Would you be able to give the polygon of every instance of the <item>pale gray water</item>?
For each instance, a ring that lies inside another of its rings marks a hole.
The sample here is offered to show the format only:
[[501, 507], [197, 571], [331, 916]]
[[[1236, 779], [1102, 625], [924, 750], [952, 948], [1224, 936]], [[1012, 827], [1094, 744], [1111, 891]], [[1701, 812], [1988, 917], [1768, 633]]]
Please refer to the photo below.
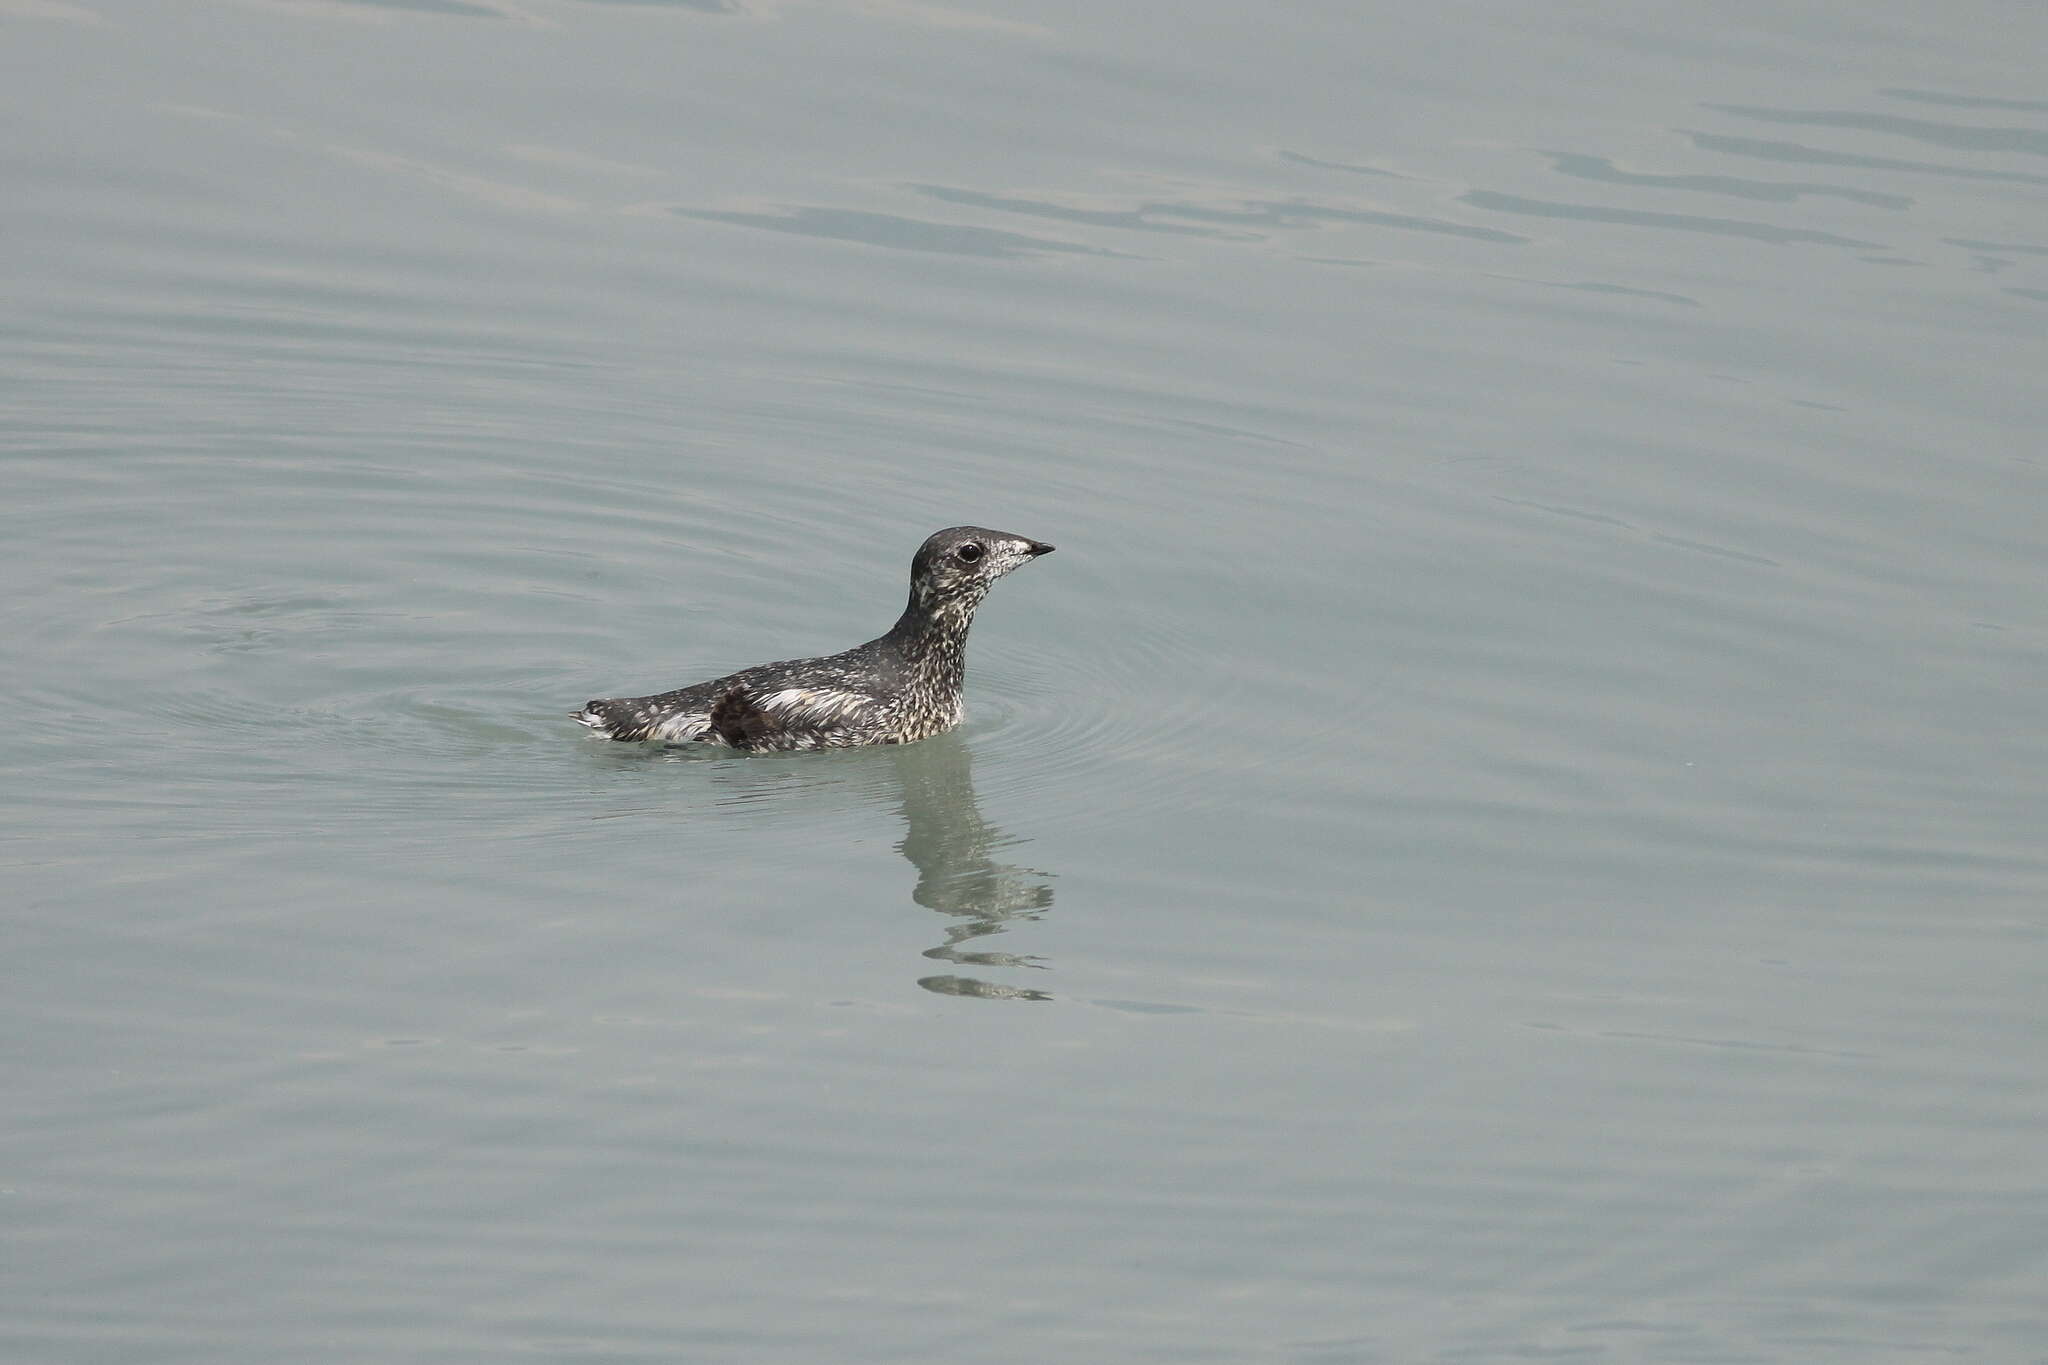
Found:
[[[27, 1362], [941, 1361], [2048, 1361], [2048, 560], [2041, 439], [2048, 316], [2048, 9], [2013, 5], [1298, 6], [448, 0], [160, 5], [0, 0], [0, 383], [5, 1063], [0, 1360]], [[999, 586], [977, 622], [964, 729], [911, 749], [747, 759], [592, 742], [569, 708], [863, 640], [892, 620], [922, 535], [966, 520], [1061, 546]]]

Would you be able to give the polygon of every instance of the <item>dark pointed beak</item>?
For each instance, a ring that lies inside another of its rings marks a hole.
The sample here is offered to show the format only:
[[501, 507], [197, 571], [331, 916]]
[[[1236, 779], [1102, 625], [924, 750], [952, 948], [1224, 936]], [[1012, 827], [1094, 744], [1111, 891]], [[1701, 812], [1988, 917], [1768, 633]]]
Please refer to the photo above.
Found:
[[1027, 554], [1034, 557], [1049, 553], [1055, 549], [1054, 545], [1038, 542], [1031, 542], [1027, 550]]

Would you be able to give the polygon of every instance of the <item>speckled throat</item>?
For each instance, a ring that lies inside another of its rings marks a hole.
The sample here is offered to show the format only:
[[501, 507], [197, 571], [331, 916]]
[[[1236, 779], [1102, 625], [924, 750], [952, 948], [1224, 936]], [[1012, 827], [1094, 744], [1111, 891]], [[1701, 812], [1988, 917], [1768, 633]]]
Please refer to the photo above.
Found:
[[898, 729], [908, 743], [957, 725], [962, 713], [966, 644], [974, 612], [987, 590], [939, 597], [921, 583], [914, 586], [904, 613], [886, 636], [903, 658], [907, 675], [898, 710]]

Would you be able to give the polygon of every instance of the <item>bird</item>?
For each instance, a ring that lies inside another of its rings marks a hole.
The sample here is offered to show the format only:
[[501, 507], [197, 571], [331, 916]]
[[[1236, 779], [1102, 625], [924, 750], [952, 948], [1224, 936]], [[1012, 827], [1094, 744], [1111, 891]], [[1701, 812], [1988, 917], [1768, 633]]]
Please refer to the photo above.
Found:
[[912, 557], [908, 604], [892, 628], [883, 635], [838, 654], [762, 664], [717, 678], [650, 696], [593, 699], [570, 716], [602, 737], [617, 741], [715, 745], [746, 752], [828, 749], [874, 744], [907, 744], [953, 728], [962, 721], [966, 640], [975, 610], [998, 579], [1056, 547], [1027, 537], [975, 526], [955, 526], [932, 533]]

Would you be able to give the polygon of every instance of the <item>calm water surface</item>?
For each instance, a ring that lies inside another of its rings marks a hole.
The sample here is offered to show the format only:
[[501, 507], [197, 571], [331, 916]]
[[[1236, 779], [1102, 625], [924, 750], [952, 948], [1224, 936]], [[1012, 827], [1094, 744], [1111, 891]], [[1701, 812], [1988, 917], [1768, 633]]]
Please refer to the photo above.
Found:
[[[2011, 5], [1435, 6], [531, 0], [150, 4], [0, 0], [0, 540], [3, 1075], [1, 1356], [21, 1363], [363, 1361], [1823, 1361], [2048, 1361], [2048, 548], [2041, 375], [2048, 370], [2048, 10]], [[968, 520], [1061, 546], [996, 589], [977, 622], [963, 729], [909, 749], [748, 758], [594, 743], [564, 714], [578, 703], [858, 643], [894, 619], [917, 541]]]

